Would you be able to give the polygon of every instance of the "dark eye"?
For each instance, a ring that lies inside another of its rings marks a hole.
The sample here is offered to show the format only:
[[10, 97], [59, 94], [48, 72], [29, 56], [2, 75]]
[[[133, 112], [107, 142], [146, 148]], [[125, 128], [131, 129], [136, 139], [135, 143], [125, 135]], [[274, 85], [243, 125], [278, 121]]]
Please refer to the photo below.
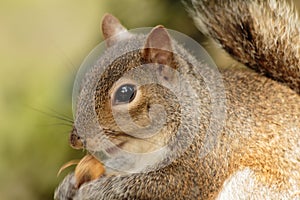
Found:
[[114, 98], [114, 103], [117, 104], [129, 103], [130, 102], [135, 98], [136, 92], [136, 87], [134, 85], [130, 84], [125, 84], [121, 86], [120, 86], [116, 92]]

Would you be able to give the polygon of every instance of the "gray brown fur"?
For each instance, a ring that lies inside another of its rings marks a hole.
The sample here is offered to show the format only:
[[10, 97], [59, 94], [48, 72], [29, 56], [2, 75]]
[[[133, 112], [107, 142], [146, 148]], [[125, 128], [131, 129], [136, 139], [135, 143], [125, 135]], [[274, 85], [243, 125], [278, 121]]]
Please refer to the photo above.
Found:
[[[200, 25], [203, 31], [221, 43], [224, 48], [239, 61], [259, 72], [265, 73], [267, 77], [249, 70], [226, 69], [221, 71], [225, 88], [226, 100], [226, 121], [215, 147], [203, 159], [199, 157], [203, 147], [203, 137], [209, 123], [210, 105], [211, 101], [208, 97], [208, 92], [204, 87], [200, 78], [197, 92], [202, 109], [202, 121], [200, 131], [196, 133], [187, 133], [187, 135], [195, 135], [193, 142], [181, 155], [168, 166], [145, 173], [110, 175], [104, 176], [99, 179], [82, 185], [78, 190], [74, 190], [74, 178], [73, 174], [68, 175], [56, 191], [55, 199], [66, 199], [216, 199], [220, 194], [226, 181], [234, 174], [240, 170], [250, 168], [254, 173], [257, 186], [251, 193], [253, 199], [262, 199], [266, 196], [259, 196], [261, 185], [271, 189], [270, 199], [293, 199], [299, 190], [292, 187], [290, 179], [296, 180], [296, 185], [300, 186], [300, 131], [299, 62], [297, 49], [291, 45], [297, 43], [297, 21], [287, 5], [279, 1], [276, 9], [271, 10], [269, 4], [259, 0], [249, 1], [222, 1], [217, 5], [203, 1], [193, 2], [198, 13], [194, 16]], [[117, 133], [114, 137], [118, 137], [119, 131], [111, 116], [109, 107], [105, 107], [107, 99], [105, 95], [111, 86], [112, 82], [105, 82], [105, 76], [102, 81], [96, 81], [100, 84], [96, 100], [100, 100], [97, 108], [99, 115], [97, 120], [106, 127], [105, 132], [110, 135]], [[145, 93], [142, 99], [149, 99], [167, 106], [173, 103], [176, 105], [176, 101], [172, 102], [172, 94], [167, 104], [162, 94], [166, 91], [155, 88], [145, 88], [145, 91], [158, 92], [155, 100], [153, 95]], [[178, 121], [179, 114], [174, 105], [168, 114], [169, 122], [160, 135], [163, 139], [167, 131], [169, 135], [176, 126], [170, 122]], [[114, 64], [107, 73], [120, 72], [120, 66], [127, 67], [142, 62], [141, 54], [135, 54], [137, 58]], [[141, 106], [132, 108], [132, 117], [140, 115], [135, 121], [141, 124], [148, 116], [144, 106], [145, 102], [141, 101]], [[267, 21], [273, 20], [273, 14], [283, 14], [283, 19], [268, 25]], [[178, 70], [186, 70], [186, 76], [193, 76], [188, 70], [188, 64], [181, 63], [184, 67]], [[284, 33], [270, 29], [270, 25], [289, 32]], [[188, 53], [179, 45], [175, 45], [181, 52]], [[78, 125], [83, 124], [85, 120], [76, 119]], [[263, 25], [258, 28], [258, 22], [267, 22]], [[122, 135], [122, 140], [129, 140], [126, 136]], [[201, 62], [196, 67], [205, 67]], [[288, 87], [272, 79], [285, 83]], [[79, 137], [88, 138], [87, 134]], [[96, 78], [92, 74], [89, 78]], [[130, 42], [137, 41], [131, 38]], [[196, 125], [190, 124], [191, 128]]]
[[290, 7], [287, 2], [280, 0], [192, 0], [194, 7], [190, 10], [196, 24], [200, 28], [202, 32], [211, 37], [216, 41], [232, 56], [237, 60], [254, 70], [267, 76], [284, 83], [299, 93], [300, 93], [300, 54], [299, 50], [300, 46], [300, 26], [297, 13], [294, 8]]

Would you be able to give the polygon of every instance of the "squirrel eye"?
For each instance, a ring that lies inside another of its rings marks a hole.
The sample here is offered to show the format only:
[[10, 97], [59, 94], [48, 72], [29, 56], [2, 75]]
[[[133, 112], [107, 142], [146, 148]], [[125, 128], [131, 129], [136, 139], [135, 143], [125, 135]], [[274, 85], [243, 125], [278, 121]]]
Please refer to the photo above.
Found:
[[114, 104], [120, 104], [129, 103], [135, 98], [136, 92], [136, 87], [134, 85], [130, 84], [125, 84], [121, 86], [120, 86], [116, 92], [114, 98]]

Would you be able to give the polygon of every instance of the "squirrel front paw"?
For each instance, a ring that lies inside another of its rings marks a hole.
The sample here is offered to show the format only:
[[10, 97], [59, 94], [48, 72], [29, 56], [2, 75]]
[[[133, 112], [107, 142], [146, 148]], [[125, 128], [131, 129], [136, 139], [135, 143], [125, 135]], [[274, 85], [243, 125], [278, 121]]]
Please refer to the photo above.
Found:
[[[75, 169], [75, 173], [70, 174], [66, 177], [58, 188], [55, 193], [55, 199], [72, 199], [77, 191], [79, 190], [82, 184], [86, 183], [99, 178], [103, 175], [105, 170], [104, 167], [101, 162], [99, 162], [94, 156], [88, 154], [88, 155], [84, 156], [78, 163]], [[66, 164], [66, 167], [68, 167], [70, 162], [72, 164], [75, 162], [71, 161]], [[65, 166], [63, 166], [60, 171], [66, 168], [65, 167]]]
[[[55, 192], [54, 199], [57, 200], [80, 200], [87, 199], [91, 200], [93, 199], [97, 200], [102, 199], [123, 199], [125, 192], [121, 191], [121, 193], [115, 191], [115, 189], [120, 187], [120, 185], [125, 186], [125, 183], [120, 181], [117, 177], [112, 176], [108, 177], [102, 177], [89, 182], [84, 183], [80, 187], [76, 187], [76, 178], [73, 172], [72, 174], [67, 175], [58, 187]], [[113, 187], [114, 184], [117, 187]]]

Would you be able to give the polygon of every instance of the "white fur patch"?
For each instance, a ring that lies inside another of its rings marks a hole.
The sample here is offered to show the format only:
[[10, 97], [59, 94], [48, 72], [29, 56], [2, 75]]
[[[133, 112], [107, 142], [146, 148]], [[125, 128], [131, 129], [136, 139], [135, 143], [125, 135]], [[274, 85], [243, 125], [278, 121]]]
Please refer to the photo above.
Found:
[[246, 169], [239, 171], [234, 174], [227, 180], [225, 182], [222, 190], [216, 200], [245, 200], [243, 199], [252, 200], [286, 200], [300, 200], [299, 186], [293, 187], [288, 191], [278, 191], [272, 187], [268, 187], [258, 182], [255, 178], [254, 172], [251, 169], [247, 168]]

